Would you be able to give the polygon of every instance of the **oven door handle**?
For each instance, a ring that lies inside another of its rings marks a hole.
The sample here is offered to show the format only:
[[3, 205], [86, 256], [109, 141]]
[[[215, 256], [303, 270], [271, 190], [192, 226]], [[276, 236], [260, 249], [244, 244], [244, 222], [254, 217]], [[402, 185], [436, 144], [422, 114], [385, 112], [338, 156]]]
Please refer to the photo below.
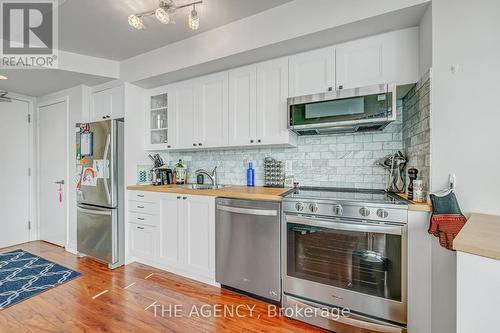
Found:
[[377, 225], [368, 224], [348, 223], [337, 222], [328, 220], [312, 218], [307, 218], [291, 215], [286, 215], [286, 219], [288, 223], [298, 224], [330, 229], [347, 231], [362, 232], [371, 232], [389, 234], [398, 235], [402, 235], [404, 231], [403, 226], [385, 225], [381, 224]]

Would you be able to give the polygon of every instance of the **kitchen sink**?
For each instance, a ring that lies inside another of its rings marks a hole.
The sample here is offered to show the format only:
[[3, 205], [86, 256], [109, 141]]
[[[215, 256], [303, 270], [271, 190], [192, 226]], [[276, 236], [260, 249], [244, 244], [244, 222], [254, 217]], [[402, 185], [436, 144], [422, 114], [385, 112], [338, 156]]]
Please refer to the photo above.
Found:
[[184, 184], [180, 185], [177, 185], [178, 188], [193, 189], [203, 190], [204, 189], [219, 189], [225, 187], [225, 185], [218, 185], [216, 186], [208, 184]]

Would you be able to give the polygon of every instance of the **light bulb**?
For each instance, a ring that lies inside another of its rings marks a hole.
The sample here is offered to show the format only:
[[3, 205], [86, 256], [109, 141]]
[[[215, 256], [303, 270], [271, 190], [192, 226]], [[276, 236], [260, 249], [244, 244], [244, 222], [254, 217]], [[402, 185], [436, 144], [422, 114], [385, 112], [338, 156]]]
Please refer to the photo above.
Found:
[[193, 8], [189, 15], [188, 20], [189, 29], [196, 30], [199, 28], [199, 24], [200, 20], [196, 10], [194, 6], [193, 7]]
[[145, 29], [145, 24], [144, 26], [143, 18], [134, 14], [133, 14], [128, 17], [128, 21], [129, 25], [137, 29], [142, 30], [140, 29]]
[[164, 24], [168, 24], [170, 21], [170, 17], [167, 11], [162, 7], [160, 7], [155, 10], [155, 15], [158, 20], [162, 23]]

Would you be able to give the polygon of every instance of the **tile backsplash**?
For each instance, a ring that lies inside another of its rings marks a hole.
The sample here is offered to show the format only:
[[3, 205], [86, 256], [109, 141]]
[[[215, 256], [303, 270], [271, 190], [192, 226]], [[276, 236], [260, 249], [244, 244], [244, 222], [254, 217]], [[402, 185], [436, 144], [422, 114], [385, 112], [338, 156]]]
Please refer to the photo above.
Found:
[[291, 148], [276, 147], [270, 148], [256, 148], [221, 150], [210, 150], [183, 152], [160, 152], [161, 156], [171, 167], [181, 158], [188, 166], [188, 182], [196, 182], [195, 171], [200, 168], [210, 170], [218, 166], [219, 184], [246, 184], [246, 169], [250, 160], [254, 163], [256, 185], [264, 185], [264, 159], [269, 156], [287, 163], [287, 175], [292, 174], [301, 186], [327, 186], [384, 189], [386, 185], [388, 172], [374, 164], [380, 158], [398, 151], [403, 151], [402, 122], [402, 102], [398, 100], [397, 121], [388, 125], [384, 130], [379, 132], [344, 134], [321, 136], [298, 136], [298, 146]]
[[[403, 129], [403, 143], [406, 155], [408, 160], [406, 169], [413, 167], [419, 170], [418, 179], [423, 179], [424, 190], [427, 191], [430, 187], [430, 115], [431, 105], [430, 101], [431, 81], [431, 76], [429, 70], [410, 91], [403, 99], [404, 116]], [[407, 176], [407, 183], [410, 181]]]

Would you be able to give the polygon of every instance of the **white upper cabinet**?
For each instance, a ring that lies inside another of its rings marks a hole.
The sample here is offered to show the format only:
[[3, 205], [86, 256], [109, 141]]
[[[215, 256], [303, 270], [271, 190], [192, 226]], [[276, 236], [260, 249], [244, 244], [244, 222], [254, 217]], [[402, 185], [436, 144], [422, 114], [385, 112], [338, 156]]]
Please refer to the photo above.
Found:
[[207, 76], [196, 80], [197, 92], [195, 108], [195, 121], [198, 125], [194, 144], [198, 147], [220, 147], [228, 144], [228, 73], [225, 72]]
[[90, 122], [111, 119], [124, 118], [124, 89], [123, 85], [121, 86], [115, 87], [97, 91], [91, 93], [90, 118]]
[[229, 124], [228, 128], [229, 136], [229, 145], [236, 146], [246, 145], [255, 143], [256, 138], [256, 104], [257, 100], [256, 89], [257, 89], [256, 82], [257, 70], [255, 64], [229, 71]]
[[196, 87], [195, 80], [190, 80], [179, 83], [173, 86], [171, 96], [172, 107], [170, 110], [173, 114], [175, 120], [176, 134], [175, 142], [178, 144], [173, 148], [193, 148], [195, 144], [197, 132], [195, 101], [196, 97]]
[[407, 84], [418, 81], [418, 27], [398, 31], [375, 36], [346, 43], [336, 46], [336, 65], [337, 89], [345, 89], [385, 83]]
[[335, 89], [335, 47], [329, 47], [289, 56], [289, 96], [293, 97], [324, 92]]
[[257, 143], [266, 144], [280, 144], [287, 143], [291, 135], [287, 127], [287, 108], [288, 86], [288, 62], [286, 58], [283, 58], [258, 64], [257, 67], [257, 128]]

